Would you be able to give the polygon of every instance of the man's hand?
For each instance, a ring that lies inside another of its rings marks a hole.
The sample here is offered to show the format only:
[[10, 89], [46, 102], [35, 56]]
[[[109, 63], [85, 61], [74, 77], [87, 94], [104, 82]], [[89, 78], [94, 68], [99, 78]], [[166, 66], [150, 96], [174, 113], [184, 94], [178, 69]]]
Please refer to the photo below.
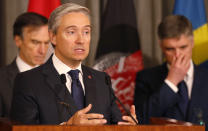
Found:
[[107, 121], [102, 114], [91, 113], [87, 114], [88, 111], [89, 113], [90, 109], [91, 111], [92, 105], [90, 104], [85, 108], [76, 112], [66, 123], [68, 125], [102, 125], [106, 123], [107, 123]]
[[118, 125], [136, 125], [138, 122], [137, 117], [136, 119], [135, 107], [133, 104], [130, 109], [130, 112], [131, 114], [137, 122], [136, 124], [133, 119], [129, 116], [123, 116], [122, 119], [127, 122], [118, 122]]
[[181, 82], [184, 78], [187, 73], [188, 70], [190, 65], [190, 58], [189, 58], [184, 55], [181, 55], [177, 57], [174, 57], [170, 66], [170, 67], [167, 78], [165, 79], [167, 79], [175, 85], [177, 86], [179, 82]]

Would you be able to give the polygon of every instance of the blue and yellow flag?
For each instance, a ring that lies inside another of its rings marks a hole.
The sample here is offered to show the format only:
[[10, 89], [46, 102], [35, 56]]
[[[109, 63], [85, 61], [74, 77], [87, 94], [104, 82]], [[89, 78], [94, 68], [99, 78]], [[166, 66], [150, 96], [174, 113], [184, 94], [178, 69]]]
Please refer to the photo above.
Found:
[[204, 0], [175, 0], [175, 4], [173, 13], [176, 14], [178, 14], [186, 16], [192, 23], [193, 28], [194, 32], [194, 44], [193, 55], [192, 57], [195, 64], [199, 64], [205, 61], [206, 60], [208, 60], [208, 27], [206, 17], [206, 13], [205, 9]]

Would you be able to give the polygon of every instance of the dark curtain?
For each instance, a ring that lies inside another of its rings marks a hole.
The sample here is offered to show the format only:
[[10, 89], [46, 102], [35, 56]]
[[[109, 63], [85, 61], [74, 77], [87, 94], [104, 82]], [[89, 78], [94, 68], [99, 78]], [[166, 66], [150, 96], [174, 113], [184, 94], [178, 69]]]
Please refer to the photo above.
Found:
[[1, 15], [0, 20], [0, 67], [4, 65], [5, 65], [5, 33], [3, 33], [3, 30], [5, 30], [5, 22], [3, 18], [5, 18], [5, 5], [4, 7], [5, 3], [4, 0], [0, 0], [0, 17]]

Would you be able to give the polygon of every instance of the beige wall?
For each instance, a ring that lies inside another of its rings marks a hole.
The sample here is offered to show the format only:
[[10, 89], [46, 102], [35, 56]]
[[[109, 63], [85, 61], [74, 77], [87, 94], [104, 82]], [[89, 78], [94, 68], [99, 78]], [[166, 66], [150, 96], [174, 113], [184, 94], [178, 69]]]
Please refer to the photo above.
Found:
[[[145, 67], [150, 67], [162, 62], [162, 54], [157, 42], [156, 30], [158, 24], [163, 17], [169, 14], [171, 14], [173, 8], [174, 2], [174, 0], [134, 0], [135, 4], [137, 19], [139, 35], [140, 39], [140, 43], [143, 54], [144, 64], [145, 62]], [[6, 15], [2, 18], [6, 24], [7, 25], [2, 25], [5, 29], [1, 30], [5, 35], [5, 39], [1, 43], [5, 44], [6, 52], [6, 62], [7, 64], [11, 62], [15, 57], [17, 53], [17, 49], [13, 41], [12, 32], [12, 26], [15, 19], [19, 14], [24, 12], [25, 10], [26, 12], [28, 0], [4, 0], [5, 10]], [[91, 66], [93, 64], [96, 50], [99, 37], [99, 23], [100, 23], [99, 19], [100, 15], [99, 13], [100, 9], [99, 8], [100, 0], [62, 0], [62, 3], [68, 2], [72, 2], [80, 4], [86, 6], [91, 9], [92, 17], [92, 22], [93, 30], [92, 35], [91, 50], [89, 56], [86, 61], [86, 64]], [[205, 0], [206, 2], [206, 7], [207, 7], [208, 2]], [[207, 12], [208, 12], [208, 8], [206, 8]]]
[[6, 14], [4, 19], [6, 24], [5, 26], [5, 30], [4, 31], [6, 35], [4, 43], [5, 43], [6, 53], [6, 64], [10, 63], [15, 57], [17, 53], [17, 49], [13, 40], [13, 34], [12, 36], [13, 31], [12, 27], [16, 17], [23, 12], [25, 12], [27, 8], [27, 5], [28, 1], [26, 0], [5, 0], [5, 12]]

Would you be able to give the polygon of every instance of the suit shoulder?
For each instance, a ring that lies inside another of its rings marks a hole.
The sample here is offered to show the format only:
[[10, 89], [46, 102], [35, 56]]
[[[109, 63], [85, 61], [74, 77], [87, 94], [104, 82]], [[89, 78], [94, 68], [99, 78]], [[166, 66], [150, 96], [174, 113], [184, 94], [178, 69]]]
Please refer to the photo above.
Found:
[[167, 76], [168, 72], [168, 70], [166, 66], [166, 64], [164, 64], [162, 65], [156, 66], [148, 69], [144, 69], [144, 70], [137, 73], [135, 81], [136, 83], [136, 85], [142, 83], [144, 83], [154, 85], [161, 85], [164, 81]]
[[83, 69], [88, 71], [92, 73], [93, 74], [108, 74], [102, 71], [96, 70], [90, 67], [82, 65]]
[[13, 62], [0, 68], [0, 73], [4, 73], [10, 71], [8, 70], [12, 70], [16, 69], [14, 70], [18, 69], [16, 63]]
[[16, 89], [16, 91], [29, 92], [34, 92], [39, 91], [37, 90], [41, 88], [40, 84], [41, 86], [43, 79], [44, 81], [44, 77], [41, 72], [41, 68], [39, 67], [37, 67], [35, 68], [24, 72], [18, 73], [14, 81], [14, 93]]
[[14, 63], [14, 62], [10, 64], [2, 67], [0, 69], [0, 75], [3, 76], [5, 76], [1, 78], [0, 81], [3, 80], [8, 79], [6, 78], [11, 77], [12, 78], [16, 76], [19, 71], [17, 66], [16, 63]]
[[9, 65], [5, 66], [4, 66], [0, 68], [0, 73], [1, 75], [5, 73], [9, 70]]
[[151, 76], [149, 75], [153, 76], [156, 75], [156, 76], [161, 73], [165, 73], [167, 70], [165, 66], [166, 65], [161, 65], [157, 66], [150, 68], [145, 69], [138, 72], [137, 71], [137, 76], [144, 76], [142, 77], [147, 76]]
[[38, 78], [39, 77], [41, 73], [40, 74], [41, 68], [42, 67], [37, 67], [30, 70], [26, 70], [28, 71], [18, 73], [17, 76], [18, 78], [20, 76], [25, 78], [28, 79], [26, 78], [30, 79], [32, 77], [35, 79], [36, 76]]
[[207, 76], [208, 79], [208, 68], [207, 67], [199, 66], [195, 66], [195, 70], [197, 71], [194, 71], [200, 75]]

